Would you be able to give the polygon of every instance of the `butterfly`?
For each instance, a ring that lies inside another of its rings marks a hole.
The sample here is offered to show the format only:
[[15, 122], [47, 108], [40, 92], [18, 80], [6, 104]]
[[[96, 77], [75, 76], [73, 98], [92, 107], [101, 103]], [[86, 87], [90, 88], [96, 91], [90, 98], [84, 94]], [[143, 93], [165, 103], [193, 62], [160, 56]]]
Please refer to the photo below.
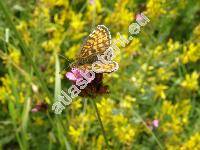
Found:
[[[98, 25], [95, 29], [88, 37], [83, 44], [79, 53], [76, 57], [76, 61], [70, 66], [83, 70], [87, 70], [86, 69], [90, 71], [92, 70], [92, 64], [97, 61], [98, 61], [98, 55], [100, 55], [104, 53], [111, 45], [111, 35], [108, 29], [108, 28], [103, 25]], [[116, 62], [112, 61], [111, 60], [108, 64], [102, 63], [98, 64], [99, 69], [98, 73], [109, 73], [114, 71], [118, 68], [118, 64]]]

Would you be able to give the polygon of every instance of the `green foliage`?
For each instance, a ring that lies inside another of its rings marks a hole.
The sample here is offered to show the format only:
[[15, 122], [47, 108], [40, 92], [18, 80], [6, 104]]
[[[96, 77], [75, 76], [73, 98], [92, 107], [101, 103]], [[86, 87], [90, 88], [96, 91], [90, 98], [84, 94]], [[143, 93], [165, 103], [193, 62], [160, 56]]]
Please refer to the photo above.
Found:
[[[108, 0], [54, 0], [26, 1], [0, 0], [0, 107], [0, 149], [106, 149], [106, 144], [112, 149], [169, 149], [178, 150], [199, 149], [200, 129], [200, 89], [199, 85], [200, 73], [200, 5], [199, 1], [193, 0], [189, 1], [185, 0]], [[78, 97], [67, 107], [60, 116], [54, 114], [51, 107], [61, 90], [67, 90], [71, 84], [65, 76], [70, 69], [69, 65], [79, 51], [84, 40], [98, 24], [103, 24], [110, 29], [113, 41], [118, 39], [117, 32], [127, 38], [131, 35], [128, 31], [130, 24], [136, 22], [136, 16], [140, 11], [144, 13], [150, 20], [133, 39], [124, 47], [120, 46], [120, 53], [114, 58], [119, 65], [119, 70], [110, 74], [104, 74], [103, 83], [109, 86], [109, 94], [103, 95], [95, 99], [96, 103], [91, 103], [93, 99]], [[9, 42], [5, 41], [5, 29], [9, 29]], [[30, 110], [40, 107], [42, 111], [34, 112]], [[98, 121], [95, 114], [99, 109]], [[158, 127], [153, 123], [159, 122]], [[106, 134], [101, 134], [104, 129]]]

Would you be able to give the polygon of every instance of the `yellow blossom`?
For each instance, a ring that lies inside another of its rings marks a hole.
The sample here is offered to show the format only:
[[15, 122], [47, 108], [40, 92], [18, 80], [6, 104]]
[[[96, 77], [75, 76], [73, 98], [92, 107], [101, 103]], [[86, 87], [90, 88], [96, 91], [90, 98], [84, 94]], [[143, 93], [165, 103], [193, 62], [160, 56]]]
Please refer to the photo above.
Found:
[[[134, 19], [134, 15], [131, 11], [130, 13], [126, 7], [128, 4], [128, 0], [118, 0], [115, 4], [115, 9], [113, 13], [105, 19], [106, 24], [108, 24], [112, 25], [112, 29], [116, 31], [120, 31], [125, 28], [124, 27], [128, 28], [128, 27], [133, 19]], [[110, 19], [111, 18], [113, 19]]]
[[36, 117], [34, 120], [34, 124], [38, 126], [40, 126], [44, 125], [44, 120], [40, 117]]
[[154, 85], [153, 88], [154, 93], [155, 91], [155, 96], [156, 98], [160, 98], [165, 99], [166, 97], [165, 91], [168, 87], [168, 86], [160, 84], [156, 85]]
[[167, 147], [171, 147], [174, 143], [179, 142], [181, 142], [180, 138], [177, 138], [178, 135], [183, 131], [184, 127], [184, 126], [188, 124], [188, 117], [191, 107], [190, 100], [188, 99], [183, 99], [185, 100], [181, 100], [175, 104], [173, 104], [169, 101], [165, 100], [163, 103], [161, 110], [161, 112], [157, 113], [157, 119], [158, 117], [160, 121], [161, 119], [161, 124], [162, 124], [159, 128], [160, 130], [166, 134], [171, 132], [171, 136], [165, 139], [165, 145], [166, 143]]
[[171, 40], [170, 38], [167, 44], [169, 52], [175, 51], [176, 50], [180, 48], [180, 43], [176, 41], [177, 42], [173, 42], [172, 38]]
[[117, 137], [118, 137], [119, 141], [123, 142], [121, 143], [129, 144], [134, 141], [134, 136], [136, 135], [136, 131], [135, 131], [134, 127], [129, 124], [126, 125], [118, 126], [117, 125], [114, 129], [114, 132]]
[[80, 51], [80, 45], [78, 44], [79, 45], [74, 45], [70, 47], [70, 49], [65, 52], [65, 56], [69, 58], [70, 59], [71, 59], [75, 58], [76, 54], [76, 53]]
[[198, 87], [198, 82], [199, 74], [197, 72], [193, 72], [191, 75], [189, 74], [186, 75], [185, 80], [182, 81], [181, 86], [189, 90], [195, 91], [198, 90], [199, 86]]
[[183, 49], [184, 53], [183, 51], [182, 59], [184, 64], [191, 62], [197, 62], [200, 58], [200, 44], [198, 43], [199, 44], [190, 43], [189, 46], [184, 46]]
[[3, 103], [7, 102], [5, 101], [8, 100], [10, 97], [10, 99], [15, 100], [14, 96], [12, 95], [11, 84], [15, 84], [17, 83], [12, 83], [8, 75], [4, 76], [6, 77], [1, 77], [0, 80], [2, 83], [2, 85], [0, 87], [0, 101]]
[[27, 43], [25, 44], [29, 44], [31, 40], [31, 38], [30, 34], [28, 30], [28, 24], [24, 21], [22, 21], [19, 23], [20, 24], [15, 27], [22, 33], [24, 41]]
[[21, 52], [19, 50], [12, 46], [10, 46], [9, 49], [9, 56], [8, 54], [9, 59], [11, 59], [13, 63], [15, 63], [17, 65], [21, 64], [20, 63], [21, 56]]
[[181, 150], [199, 150], [200, 148], [199, 139], [200, 141], [200, 132], [198, 132], [196, 133], [190, 137], [190, 139], [183, 144], [180, 149]]
[[147, 4], [147, 14], [148, 14], [153, 18], [159, 17], [161, 15], [166, 13], [166, 11], [164, 7], [163, 7], [166, 2], [166, 0], [149, 0]]
[[[102, 16], [97, 14], [103, 13], [102, 12], [102, 5], [100, 0], [93, 0], [93, 2], [94, 3], [90, 4], [87, 5], [87, 10], [85, 15], [85, 19], [86, 19], [88, 23], [92, 24], [94, 20], [94, 16], [95, 18], [95, 23], [98, 24], [101, 20]], [[90, 0], [88, 0], [88, 3], [89, 3]]]
[[196, 34], [197, 40], [200, 40], [200, 24], [198, 24], [195, 28], [193, 32], [194, 34], [195, 36]]
[[103, 98], [100, 103], [97, 103], [97, 105], [100, 111], [100, 116], [101, 114], [102, 119], [105, 123], [108, 122], [110, 122], [113, 106], [113, 102], [111, 100]]
[[83, 131], [83, 128], [79, 127], [80, 128], [74, 128], [73, 126], [69, 126], [69, 135], [73, 136], [72, 137], [72, 140], [76, 142], [78, 142], [81, 135]]

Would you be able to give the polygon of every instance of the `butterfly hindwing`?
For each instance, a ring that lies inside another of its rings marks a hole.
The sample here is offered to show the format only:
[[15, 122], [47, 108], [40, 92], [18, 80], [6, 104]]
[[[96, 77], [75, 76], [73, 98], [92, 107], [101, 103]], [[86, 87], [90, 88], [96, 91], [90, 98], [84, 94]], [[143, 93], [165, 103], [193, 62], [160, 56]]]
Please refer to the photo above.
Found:
[[99, 63], [94, 67], [96, 68], [92, 68], [92, 64], [86, 64], [79, 66], [77, 67], [82, 70], [86, 70], [93, 71], [97, 73], [110, 73], [116, 71], [118, 68], [118, 63], [117, 63], [113, 61], [108, 64]]

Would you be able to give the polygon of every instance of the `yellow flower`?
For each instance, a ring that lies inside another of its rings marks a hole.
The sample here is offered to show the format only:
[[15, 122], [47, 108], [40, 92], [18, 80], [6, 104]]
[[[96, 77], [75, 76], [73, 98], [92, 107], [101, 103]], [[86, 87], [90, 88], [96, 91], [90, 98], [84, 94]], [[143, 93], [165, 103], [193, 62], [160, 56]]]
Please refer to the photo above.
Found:
[[41, 2], [47, 4], [44, 6], [48, 7], [46, 6], [50, 7], [59, 6], [63, 6], [68, 7], [69, 3], [68, 1], [64, 0], [41, 0]]
[[172, 136], [166, 137], [165, 142], [165, 143], [170, 150], [170, 147], [176, 143], [182, 142], [181, 141], [181, 139], [177, 137], [180, 135], [186, 125], [188, 124], [188, 117], [191, 107], [190, 101], [189, 99], [185, 99], [180, 101], [175, 104], [172, 104], [170, 101], [164, 100], [161, 108], [161, 112], [157, 113], [156, 117], [160, 119], [158, 120], [161, 120], [161, 124], [159, 128], [162, 132], [165, 132], [162, 134], [166, 134], [170, 133], [171, 135]]
[[133, 104], [136, 100], [136, 99], [128, 95], [126, 96], [125, 96], [124, 100], [120, 102], [120, 104], [122, 108], [131, 109], [133, 105]]
[[130, 144], [133, 140], [134, 137], [136, 133], [136, 129], [128, 122], [128, 117], [126, 117], [122, 114], [118, 114], [113, 116], [112, 117], [112, 123], [114, 127], [114, 133], [122, 143]]
[[198, 24], [195, 28], [193, 32], [194, 34], [195, 36], [196, 34], [197, 40], [200, 40], [200, 24]]
[[[71, 26], [70, 30], [71, 28], [72, 37], [69, 37], [74, 40], [80, 38], [86, 34], [84, 33], [82, 33], [84, 28], [85, 22], [84, 20], [83, 22], [82, 15], [81, 13], [77, 14], [75, 12], [71, 11], [71, 17], [70, 28]], [[74, 33], [79, 33], [77, 34], [72, 34]]]
[[128, 4], [128, 0], [118, 0], [115, 4], [115, 9], [113, 13], [105, 19], [106, 24], [108, 24], [112, 25], [112, 29], [116, 31], [122, 31], [123, 33], [122, 29], [127, 29], [131, 22], [134, 18], [134, 14], [131, 12], [126, 8]]
[[46, 50], [44, 51], [52, 51], [55, 47], [55, 45], [53, 41], [45, 41], [42, 43], [42, 47]]
[[170, 79], [174, 74], [172, 71], [168, 71], [164, 68], [163, 67], [156, 70], [156, 71], [159, 79], [165, 81]]
[[183, 49], [184, 53], [183, 51], [182, 59], [184, 64], [188, 63], [189, 62], [197, 62], [200, 58], [200, 45], [199, 43], [195, 45], [194, 43], [190, 43], [188, 47], [184, 46]]
[[[95, 16], [95, 23], [98, 24], [100, 23], [102, 17], [103, 16], [99, 14], [102, 12], [102, 8], [101, 1], [99, 0], [93, 0], [93, 4], [87, 5], [87, 10], [85, 16], [85, 18], [89, 24], [92, 24]], [[91, 0], [87, 0], [89, 1]]]
[[20, 64], [21, 54], [19, 50], [14, 47], [9, 47], [9, 58], [17, 65], [19, 65]]
[[82, 127], [76, 128], [72, 127], [74, 126], [69, 126], [69, 135], [73, 136], [72, 137], [72, 140], [76, 142], [78, 142], [81, 135], [83, 131], [83, 128]]
[[166, 2], [166, 0], [149, 0], [147, 4], [147, 12], [146, 12], [150, 17], [155, 18], [159, 17], [161, 15], [166, 13], [166, 11], [164, 7], [163, 7]]
[[19, 101], [20, 103], [24, 103], [25, 99], [25, 97], [21, 91], [19, 94]]
[[166, 98], [165, 91], [168, 87], [166, 85], [158, 84], [159, 85], [154, 85], [153, 88], [154, 93], [155, 91], [155, 96], [156, 98], [160, 98], [165, 99]]
[[50, 104], [51, 102], [49, 98], [47, 97], [44, 98], [44, 99], [47, 104]]
[[80, 45], [78, 44], [79, 45], [74, 45], [70, 47], [70, 49], [65, 52], [65, 56], [69, 58], [70, 59], [74, 59], [77, 53], [80, 49]]
[[157, 58], [162, 54], [163, 54], [163, 52], [164, 50], [162, 45], [157, 45], [153, 53], [153, 55], [156, 59]]
[[34, 121], [36, 121], [34, 123], [35, 125], [40, 126], [44, 125], [44, 122], [42, 118], [40, 117], [36, 117]]
[[73, 108], [71, 108], [77, 110], [82, 107], [82, 103], [81, 99], [76, 99], [78, 100], [73, 100], [72, 104], [71, 104]]
[[17, 84], [15, 83], [11, 83], [11, 81], [8, 75], [4, 76], [6, 77], [1, 77], [0, 80], [2, 83], [2, 85], [0, 87], [0, 101], [3, 103], [7, 102], [5, 101], [10, 99], [15, 100], [14, 96], [12, 95], [11, 84]]
[[107, 99], [103, 98], [100, 103], [97, 103], [97, 106], [100, 112], [100, 114], [104, 123], [107, 124], [109, 122], [111, 122], [111, 117], [113, 106], [113, 102], [109, 99]]
[[191, 74], [187, 74], [184, 81], [182, 81], [181, 86], [189, 90], [195, 91], [198, 90], [199, 86], [198, 87], [198, 82], [199, 74], [195, 71], [190, 75]]
[[52, 36], [51, 37], [49, 40], [43, 42], [41, 46], [45, 49], [44, 50], [49, 52], [52, 51], [60, 51], [60, 46], [63, 41], [63, 40], [65, 36], [64, 28], [60, 27], [62, 28], [49, 28], [48, 27], [47, 32], [50, 32]]
[[114, 134], [118, 137], [119, 141], [123, 142], [121, 143], [130, 144], [132, 141], [133, 143], [134, 137], [136, 134], [136, 132], [133, 126], [129, 124], [126, 125], [118, 126], [117, 125], [114, 129]]
[[185, 99], [180, 101], [175, 104], [173, 104], [170, 102], [165, 100], [163, 103], [161, 110], [161, 112], [157, 113], [157, 119], [158, 117], [160, 121], [161, 119], [161, 124], [159, 128], [163, 133], [164, 134], [170, 134], [170, 136], [166, 136], [165, 139], [165, 144], [168, 150], [176, 149], [177, 148], [178, 150], [177, 144], [182, 142], [181, 138], [179, 137], [184, 129], [184, 128], [188, 123], [188, 116], [191, 108], [190, 101], [189, 99]]
[[104, 143], [104, 139], [102, 135], [100, 135], [97, 140], [97, 150], [102, 150], [103, 148], [103, 146], [102, 146]]
[[180, 48], [180, 43], [176, 41], [177, 42], [173, 42], [172, 38], [171, 40], [170, 38], [167, 44], [169, 52], [175, 51], [176, 50]]
[[199, 150], [200, 148], [199, 139], [200, 141], [200, 132], [198, 132], [196, 133], [190, 137], [190, 139], [183, 144], [180, 149], [181, 150]]
[[77, 32], [83, 29], [84, 23], [85, 22], [81, 21], [82, 14], [78, 14], [72, 13], [71, 27], [75, 30], [77, 30]]
[[17, 30], [19, 30], [22, 34], [24, 40], [26, 44], [29, 44], [31, 41], [31, 36], [28, 29], [28, 25], [27, 22], [23, 21], [22, 20], [19, 24], [19, 25], [16, 26]]

